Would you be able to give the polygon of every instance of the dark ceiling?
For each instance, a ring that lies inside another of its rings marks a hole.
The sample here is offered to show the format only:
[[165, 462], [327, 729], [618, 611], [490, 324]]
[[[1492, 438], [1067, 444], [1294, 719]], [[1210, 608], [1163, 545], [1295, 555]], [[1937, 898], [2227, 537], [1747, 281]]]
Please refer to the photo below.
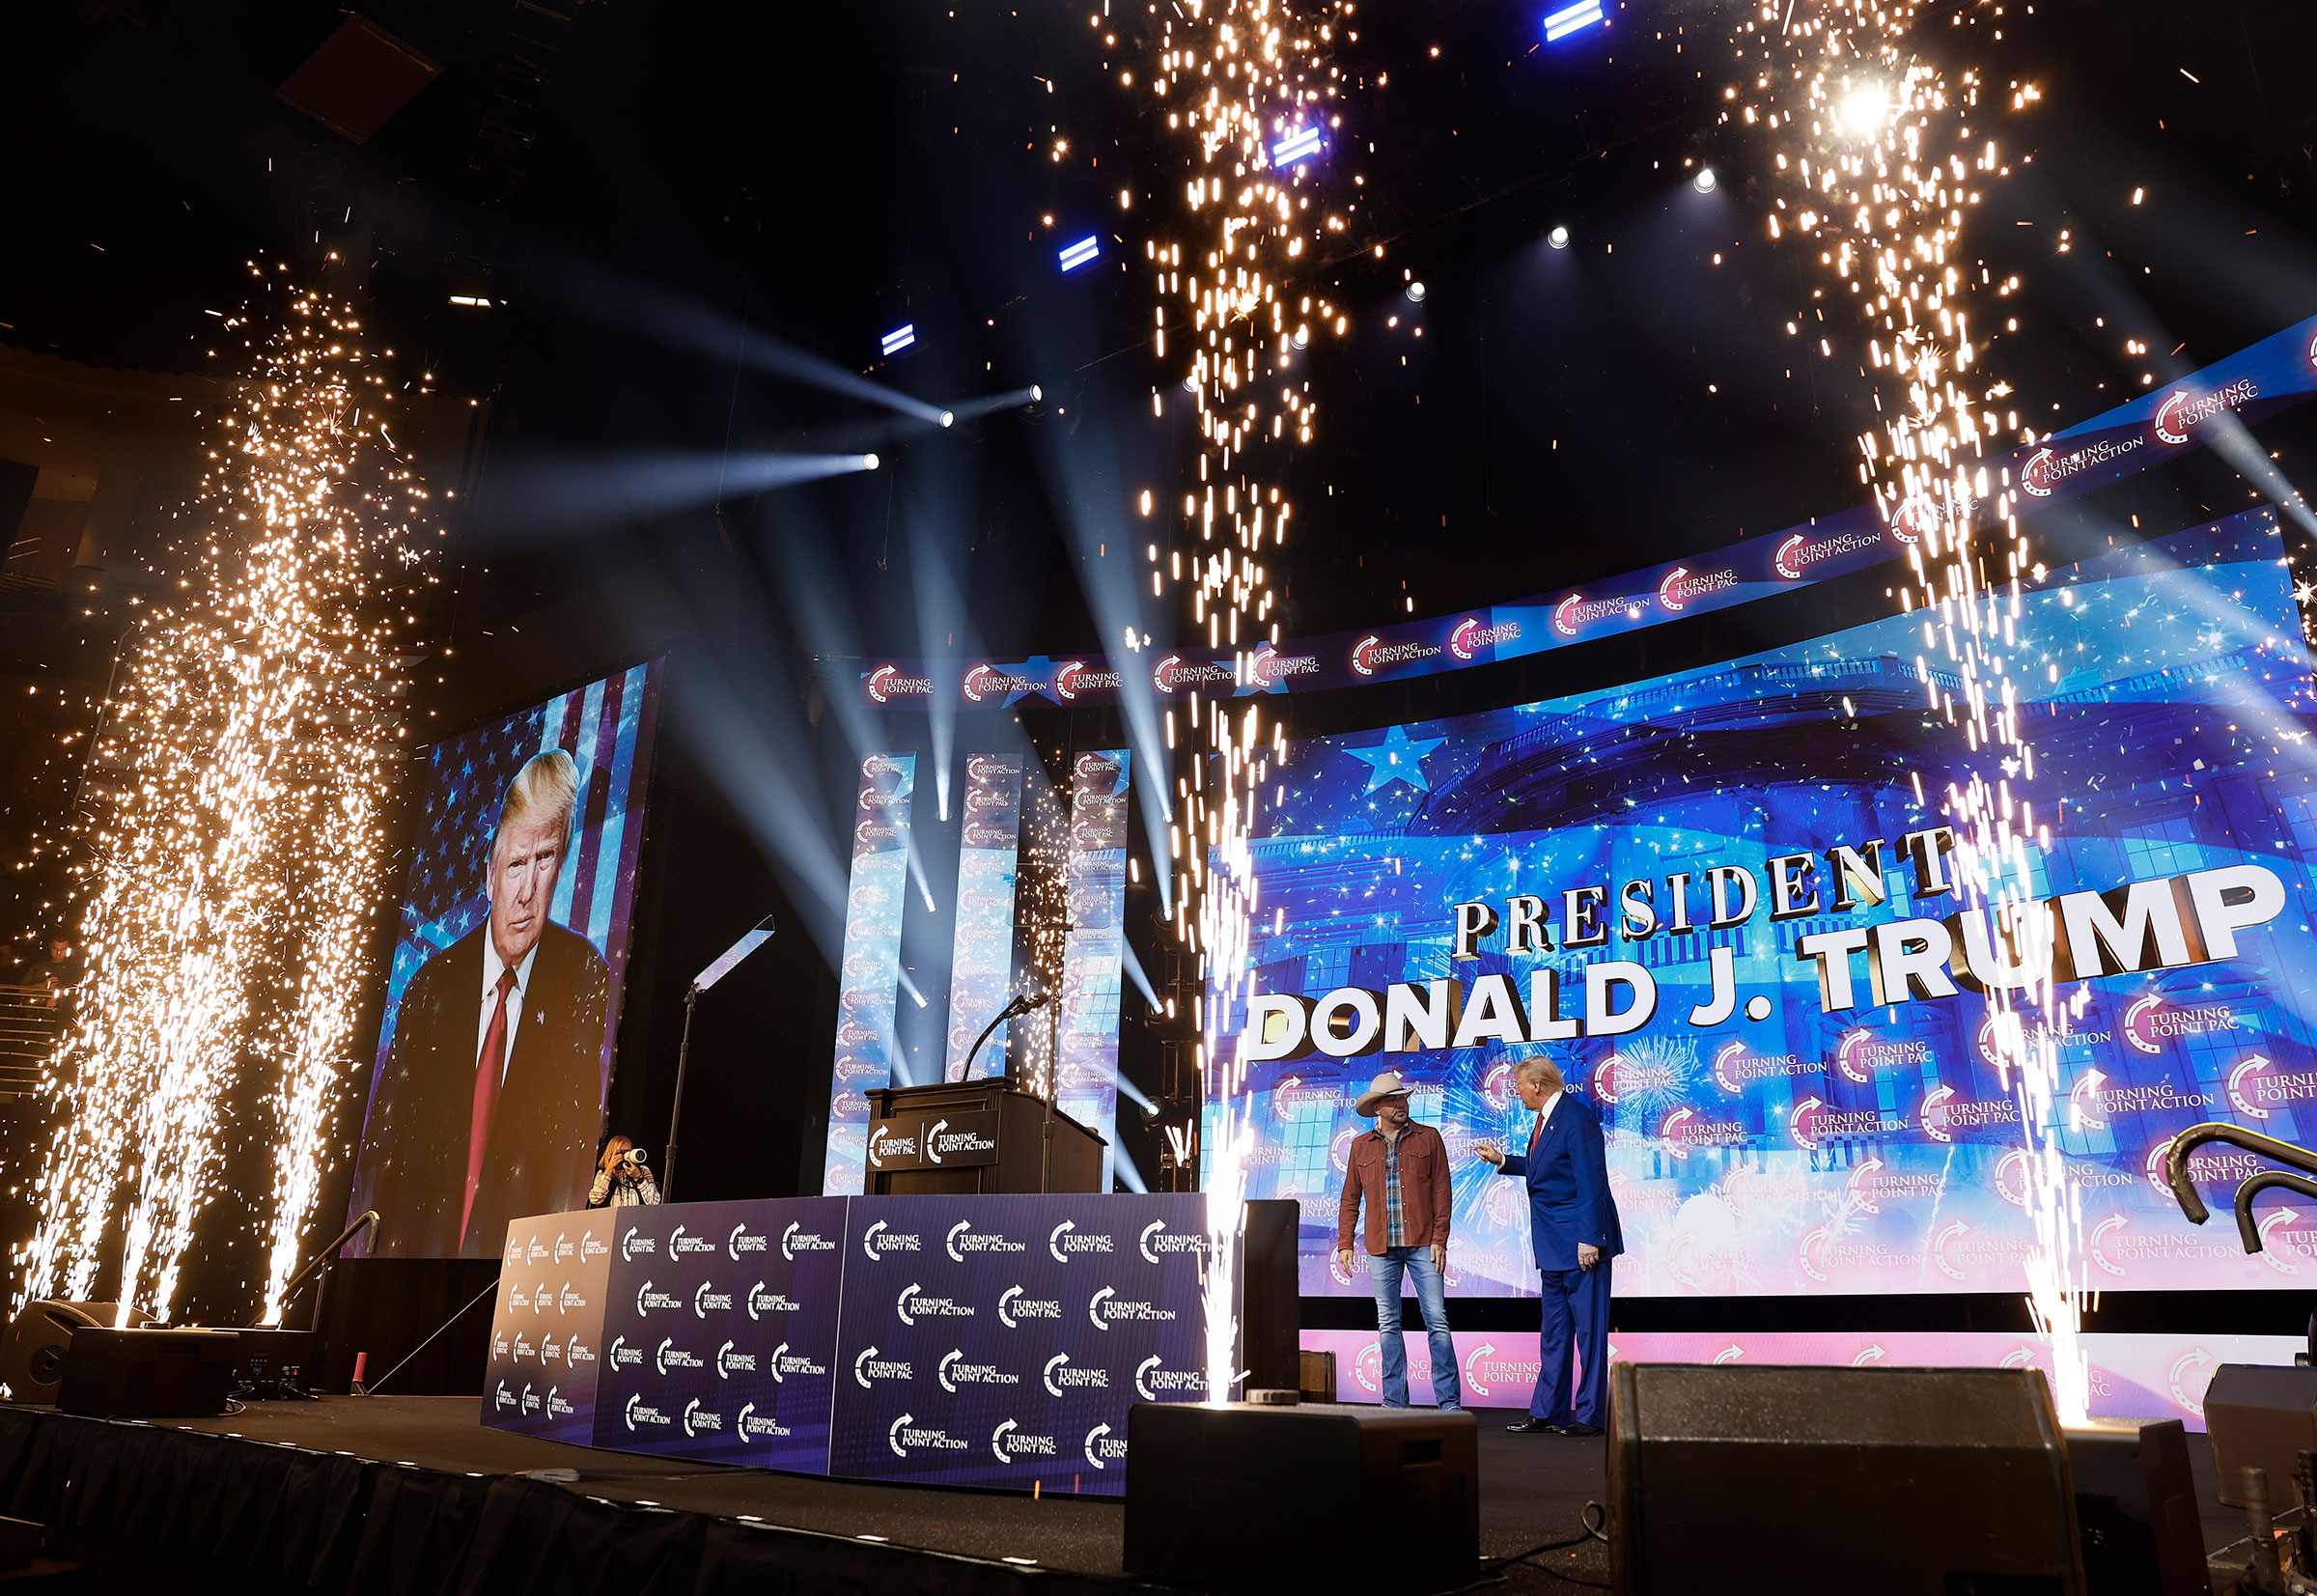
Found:
[[[771, 592], [795, 574], [779, 549], [806, 546], [838, 576], [865, 651], [917, 654], [930, 625], [911, 559], [943, 558], [980, 642], [1001, 653], [1092, 643], [1061, 525], [1125, 518], [1133, 490], [1169, 483], [1188, 457], [1183, 417], [1151, 418], [1151, 394], [1179, 375], [1151, 355], [1149, 285], [1129, 263], [1175, 223], [1164, 198], [1182, 156], [1116, 72], [1147, 61], [1156, 8], [1101, 0], [1016, 11], [898, 0], [835, 7], [632, 4], [632, 0], [383, 0], [363, 13], [445, 70], [359, 148], [272, 96], [345, 14], [289, 0], [111, 0], [16, 8], [0, 59], [0, 126], [12, 150], [14, 242], [0, 257], [0, 336], [96, 364], [200, 369], [207, 310], [232, 307], [252, 257], [344, 272], [422, 381], [492, 401], [492, 449], [465, 541], [461, 627], [486, 629], [720, 528]], [[1765, 147], [1716, 120], [1729, 4], [1628, 0], [1609, 33], [1540, 49], [1538, 5], [1372, 2], [1335, 58], [1351, 82], [1324, 185], [1365, 180], [1344, 257], [1309, 270], [1354, 311], [1352, 336], [1309, 354], [1322, 432], [1288, 471], [1306, 530], [1282, 563], [1289, 631], [1329, 630], [1498, 599], [1690, 552], [1855, 502], [1857, 378], [1797, 359], [1782, 323], [1807, 291], [1748, 217]], [[2042, 103], [1993, 129], [2032, 159], [1975, 224], [1991, 261], [2026, 277], [2022, 332], [1986, 355], [2048, 426], [2069, 424], [2123, 397], [2130, 336], [2188, 369], [2315, 310], [2317, 9], [2286, 0], [2215, 0], [2187, 30], [2179, 7], [2107, 3], [1961, 6], [1952, 69], [1979, 58], [1996, 87], [2033, 79]], [[696, 491], [611, 495], [543, 523], [511, 500], [575, 459], [597, 472], [734, 451], [881, 449], [887, 470], [708, 508]], [[734, 358], [739, 327], [941, 402], [1039, 381], [1045, 402], [940, 434]], [[1100, 267], [1063, 278], [1052, 246], [1072, 227], [1106, 234]], [[921, 343], [906, 360], [877, 365], [877, 334], [910, 321]], [[1712, 161], [1729, 180], [1711, 197], [1684, 185], [1688, 161]], [[1109, 475], [1060, 481], [1053, 460], [1101, 454]], [[447, 295], [481, 284], [495, 309], [453, 307]], [[1431, 290], [1420, 313], [1398, 294], [1407, 271]], [[1556, 221], [1576, 236], [1565, 253], [1540, 241]]]

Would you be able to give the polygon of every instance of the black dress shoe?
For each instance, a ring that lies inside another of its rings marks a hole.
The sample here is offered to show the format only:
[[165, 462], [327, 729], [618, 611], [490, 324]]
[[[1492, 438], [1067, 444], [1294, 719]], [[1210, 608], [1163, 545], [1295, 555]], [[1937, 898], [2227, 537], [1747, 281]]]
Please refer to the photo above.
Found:
[[1558, 1434], [1574, 1437], [1597, 1437], [1603, 1434], [1602, 1427], [1577, 1422], [1548, 1426]]
[[1555, 1427], [1539, 1418], [1531, 1416], [1505, 1426], [1507, 1433], [1516, 1434], [1539, 1434], [1555, 1432]]

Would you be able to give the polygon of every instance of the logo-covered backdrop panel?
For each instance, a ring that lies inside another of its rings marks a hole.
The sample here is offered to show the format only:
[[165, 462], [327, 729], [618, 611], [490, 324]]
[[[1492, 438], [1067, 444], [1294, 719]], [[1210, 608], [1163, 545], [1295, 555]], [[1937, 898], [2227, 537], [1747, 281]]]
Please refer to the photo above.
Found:
[[1203, 1241], [1203, 1199], [1193, 1195], [856, 1198], [851, 1201], [831, 1473], [919, 1483], [1113, 1494], [1123, 1489], [1127, 1410], [1137, 1400], [1181, 1400], [1202, 1395], [1204, 1338], [1198, 1267]]
[[614, 1230], [611, 1279], [603, 1327], [603, 1376], [598, 1391], [594, 1445], [791, 1470], [822, 1471], [827, 1452], [830, 1393], [842, 1264], [838, 1251], [846, 1203], [831, 1197], [624, 1209]]
[[1198, 1194], [773, 1199], [547, 1215], [510, 1226], [482, 1418], [489, 1426], [599, 1447], [866, 1479], [1106, 1495], [1123, 1492], [1128, 1409], [1136, 1401], [1196, 1400], [1204, 1394], [1205, 1333], [1200, 1279], [1206, 1206]]
[[592, 1444], [595, 1408], [603, 1366], [602, 1328], [615, 1230], [610, 1211], [583, 1211], [515, 1220], [509, 1228], [492, 1326], [484, 1407], [486, 1423], [528, 1435], [579, 1444]]

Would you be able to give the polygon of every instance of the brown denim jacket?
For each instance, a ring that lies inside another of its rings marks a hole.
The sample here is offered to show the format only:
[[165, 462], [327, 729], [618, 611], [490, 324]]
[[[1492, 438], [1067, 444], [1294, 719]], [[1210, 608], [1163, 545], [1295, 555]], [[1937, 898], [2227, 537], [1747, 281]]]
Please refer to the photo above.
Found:
[[[1412, 1121], [1401, 1134], [1399, 1157], [1405, 1245], [1417, 1247], [1446, 1243], [1449, 1238], [1452, 1190], [1445, 1143], [1437, 1129]], [[1367, 1253], [1380, 1256], [1386, 1250], [1387, 1218], [1384, 1207], [1386, 1176], [1386, 1138], [1380, 1129], [1353, 1139], [1339, 1212], [1338, 1251], [1351, 1247], [1354, 1227], [1365, 1197], [1364, 1244]]]

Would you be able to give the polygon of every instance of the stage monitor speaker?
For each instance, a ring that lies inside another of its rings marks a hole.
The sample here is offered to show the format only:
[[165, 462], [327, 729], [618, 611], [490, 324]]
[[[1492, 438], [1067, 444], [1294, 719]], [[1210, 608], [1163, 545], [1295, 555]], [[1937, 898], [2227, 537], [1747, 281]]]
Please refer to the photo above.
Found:
[[2065, 1428], [2085, 1577], [2093, 1596], [2210, 1596], [2205, 1549], [2184, 1426], [2176, 1419], [2092, 1418]]
[[306, 1398], [319, 1364], [319, 1335], [317, 1331], [267, 1328], [237, 1329], [233, 1364], [233, 1394], [255, 1400]]
[[224, 1414], [233, 1380], [237, 1338], [234, 1330], [154, 1328], [128, 1330], [87, 1328], [74, 1331], [67, 1352], [57, 1398], [60, 1411], [92, 1416], [197, 1416]]
[[[120, 1314], [120, 1303], [42, 1300], [30, 1302], [0, 1333], [0, 1385], [10, 1402], [45, 1404], [54, 1402], [64, 1367], [66, 1350], [75, 1330], [112, 1326]], [[131, 1327], [154, 1323], [152, 1315], [131, 1307], [128, 1322]]]
[[2244, 1508], [2243, 1470], [2249, 1466], [2266, 1470], [2272, 1509], [2279, 1512], [2295, 1504], [2292, 1482], [2300, 1451], [2317, 1449], [2317, 1420], [2311, 1413], [2317, 1402], [2317, 1367], [2220, 1364], [2215, 1371], [2202, 1400], [2219, 1501], [2230, 1506]]
[[1608, 1470], [1614, 1591], [1629, 1594], [1690, 1589], [1784, 1596], [1872, 1590], [1883, 1596], [2078, 1596], [2086, 1590], [2078, 1544], [2069, 1460], [2044, 1375], [2032, 1369], [1900, 1369], [1614, 1364]]
[[1478, 1574], [1477, 1423], [1469, 1414], [1324, 1405], [1144, 1404], [1130, 1409], [1123, 1561], [1128, 1574], [1244, 1589], [1395, 1593], [1444, 1591], [1470, 1583]]

